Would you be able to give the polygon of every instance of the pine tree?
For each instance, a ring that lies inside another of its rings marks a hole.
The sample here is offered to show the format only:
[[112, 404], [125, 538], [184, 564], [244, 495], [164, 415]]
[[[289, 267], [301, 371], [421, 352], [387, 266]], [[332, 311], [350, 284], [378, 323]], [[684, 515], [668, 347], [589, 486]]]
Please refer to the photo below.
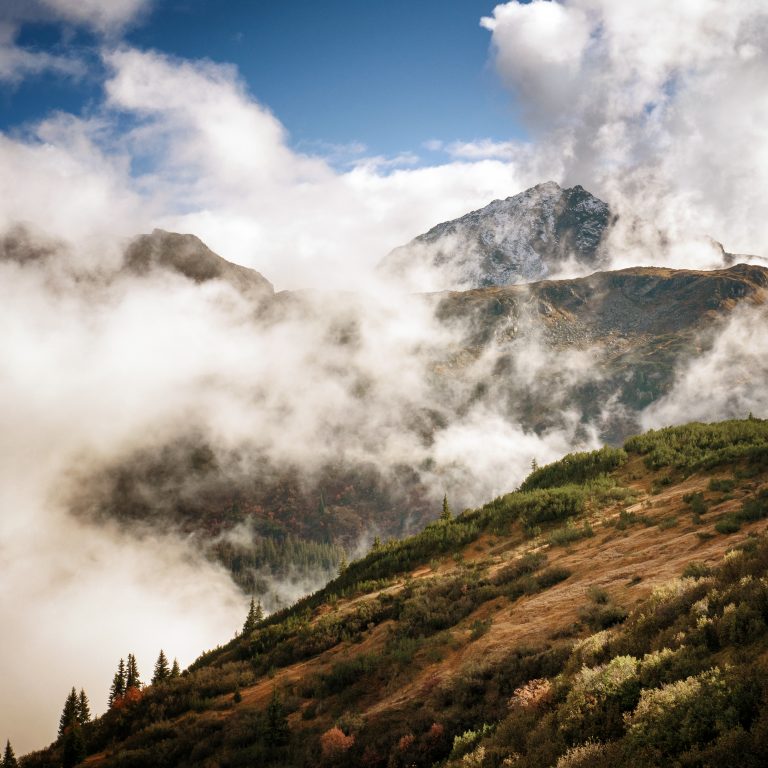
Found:
[[60, 718], [58, 733], [59, 738], [63, 737], [72, 727], [78, 723], [78, 696], [74, 686], [73, 686], [70, 693], [67, 698]]
[[126, 667], [125, 680], [125, 687], [126, 693], [130, 688], [140, 689], [142, 684], [141, 685], [140, 677], [135, 656], [129, 653]]
[[445, 494], [443, 499], [442, 506], [442, 510], [440, 518], [442, 521], [449, 522], [452, 518], [452, 512], [448, 503], [447, 494]]
[[2, 762], [2, 768], [18, 768], [18, 763], [16, 758], [12, 747], [9, 740], [8, 740], [5, 747], [4, 754]]
[[64, 738], [62, 760], [62, 768], [74, 768], [84, 760], [86, 756], [86, 747], [81, 727], [76, 721], [73, 726], [68, 730]]
[[372, 551], [377, 551], [381, 549], [382, 545], [382, 543], [380, 538], [378, 535], [374, 537], [372, 548]]
[[88, 699], [83, 688], [81, 690], [78, 698], [77, 717], [77, 721], [82, 725], [83, 725], [91, 721], [91, 715], [90, 708]]
[[531, 468], [532, 472], [534, 472], [538, 470], [539, 466], [537, 461], [535, 457], [534, 457], [531, 462]]
[[341, 576], [345, 572], [348, 567], [348, 562], [347, 557], [345, 552], [343, 552], [341, 560], [338, 566], [338, 575]]
[[124, 696], [126, 689], [126, 673], [124, 660], [121, 657], [119, 664], [118, 669], [114, 676], [109, 696], [109, 706], [111, 707], [116, 701]]
[[161, 649], [154, 668], [154, 672], [152, 680], [152, 685], [164, 682], [170, 678], [170, 670], [168, 662], [163, 650]]
[[180, 667], [178, 662], [176, 658], [174, 658], [173, 664], [171, 668], [170, 675], [170, 679], [175, 679], [181, 676], [181, 672]]
[[288, 723], [282, 703], [275, 687], [273, 689], [273, 694], [267, 709], [266, 716], [266, 726], [265, 741], [267, 746], [274, 747], [285, 745], [288, 741], [290, 736], [290, 732]]
[[242, 631], [243, 635], [250, 635], [257, 627], [264, 617], [264, 612], [260, 600], [257, 604], [252, 596], [249, 610]]

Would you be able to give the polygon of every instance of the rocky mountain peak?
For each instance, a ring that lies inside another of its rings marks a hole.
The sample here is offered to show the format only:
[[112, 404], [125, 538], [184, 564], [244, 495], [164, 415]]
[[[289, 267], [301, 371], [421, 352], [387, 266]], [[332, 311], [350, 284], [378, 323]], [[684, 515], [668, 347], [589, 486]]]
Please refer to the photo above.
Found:
[[272, 284], [257, 271], [234, 264], [216, 254], [194, 235], [173, 233], [156, 228], [151, 234], [138, 236], [129, 245], [125, 252], [124, 269], [129, 272], [140, 275], [146, 274], [155, 269], [164, 269], [176, 272], [198, 283], [219, 279], [229, 283], [239, 291], [251, 297], [261, 297], [275, 293]]
[[602, 244], [613, 217], [607, 205], [580, 186], [564, 189], [554, 181], [547, 181], [503, 200], [494, 200], [485, 207], [453, 220], [439, 224], [406, 245], [395, 249], [382, 261], [380, 268], [386, 273], [405, 278], [415, 290], [464, 289], [536, 281], [556, 272], [569, 261], [591, 268], [599, 268], [604, 262]]

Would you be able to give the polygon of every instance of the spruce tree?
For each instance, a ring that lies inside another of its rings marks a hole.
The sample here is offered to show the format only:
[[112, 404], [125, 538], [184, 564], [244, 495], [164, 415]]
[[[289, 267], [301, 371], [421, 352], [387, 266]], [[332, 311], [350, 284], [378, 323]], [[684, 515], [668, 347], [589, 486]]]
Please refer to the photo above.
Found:
[[290, 731], [286, 715], [281, 701], [276, 688], [273, 688], [273, 694], [267, 709], [266, 716], [266, 726], [265, 741], [268, 747], [277, 747], [282, 746], [288, 743], [290, 736]]
[[109, 696], [109, 706], [111, 707], [116, 701], [124, 696], [126, 689], [126, 673], [124, 660], [121, 657], [119, 664], [118, 669], [114, 676]]
[[125, 680], [125, 687], [126, 693], [130, 688], [140, 689], [142, 684], [141, 685], [140, 677], [135, 656], [129, 653], [126, 667]]
[[59, 738], [63, 737], [73, 726], [78, 724], [78, 709], [79, 705], [78, 696], [74, 686], [73, 686], [70, 693], [67, 698], [60, 718], [58, 733]]
[[154, 673], [152, 679], [152, 683], [153, 685], [164, 682], [169, 679], [171, 674], [168, 662], [163, 650], [161, 649], [154, 668]]
[[83, 725], [91, 721], [91, 714], [88, 699], [83, 688], [81, 690], [78, 698], [77, 721], [82, 725]]
[[242, 631], [243, 635], [250, 635], [256, 628], [264, 616], [263, 609], [259, 600], [257, 604], [252, 596], [249, 610]]
[[440, 518], [442, 521], [449, 522], [452, 518], [452, 512], [448, 503], [447, 494], [445, 494], [443, 499], [442, 506], [442, 510]]
[[12, 747], [9, 740], [8, 740], [5, 748], [2, 763], [2, 768], [18, 768], [18, 763], [16, 758]]
[[348, 560], [345, 552], [343, 551], [341, 561], [339, 562], [337, 574], [340, 576], [345, 572], [348, 567]]
[[180, 667], [178, 662], [176, 658], [174, 658], [173, 664], [171, 668], [170, 674], [170, 678], [173, 679], [180, 677], [181, 673]]
[[74, 768], [84, 760], [86, 756], [86, 747], [81, 727], [76, 721], [73, 726], [68, 730], [64, 738], [62, 760], [62, 768]]

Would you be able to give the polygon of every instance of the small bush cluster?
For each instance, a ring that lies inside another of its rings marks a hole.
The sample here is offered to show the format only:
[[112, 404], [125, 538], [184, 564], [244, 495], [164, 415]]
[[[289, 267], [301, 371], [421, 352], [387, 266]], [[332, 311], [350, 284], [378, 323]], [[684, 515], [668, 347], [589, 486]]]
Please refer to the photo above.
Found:
[[624, 448], [627, 452], [644, 456], [646, 465], [652, 469], [671, 467], [689, 474], [699, 469], [710, 468], [743, 460], [762, 465], [768, 464], [768, 420], [751, 418], [709, 424], [701, 423], [692, 423], [681, 426], [650, 431], [625, 441]]

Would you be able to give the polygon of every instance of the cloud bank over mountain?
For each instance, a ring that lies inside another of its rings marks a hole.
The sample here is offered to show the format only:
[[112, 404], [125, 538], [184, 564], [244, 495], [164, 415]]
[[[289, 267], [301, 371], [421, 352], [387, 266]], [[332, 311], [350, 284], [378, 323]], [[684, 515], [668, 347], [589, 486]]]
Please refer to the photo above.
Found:
[[[528, 4], [511, 2], [500, 5], [482, 23], [491, 33], [497, 71], [515, 94], [520, 115], [528, 124], [537, 161], [560, 170], [552, 175], [568, 184], [579, 183], [610, 202], [616, 213], [633, 213], [682, 245], [674, 255], [677, 263], [695, 264], [695, 256], [683, 243], [692, 233], [707, 234], [723, 242], [731, 252], [764, 253], [768, 227], [761, 213], [768, 203], [768, 139], [762, 127], [768, 106], [768, 96], [761, 84], [768, 64], [768, 11], [759, 0], [635, 3], [630, 0], [536, 0]], [[637, 235], [624, 236], [628, 260], [636, 264], [653, 237], [650, 231], [632, 247]]]
[[[119, 460], [136, 449], [161, 446], [181, 431], [199, 431], [223, 451], [244, 446], [311, 466], [336, 453], [390, 467], [394, 462], [436, 460], [435, 493], [464, 484], [468, 502], [514, 487], [535, 456], [540, 463], [597, 442], [597, 430], [566, 411], [549, 431], [525, 430], [487, 396], [472, 401], [427, 450], [411, 428], [412, 415], [430, 404], [431, 351], [452, 345], [467, 330], [438, 324], [431, 310], [377, 279], [372, 268], [388, 251], [428, 228], [548, 179], [586, 186], [621, 216], [608, 249], [609, 265], [652, 264], [710, 267], [717, 254], [701, 235], [716, 237], [731, 251], [766, 252], [768, 192], [768, 96], [762, 84], [768, 57], [768, 15], [758, 1], [684, 3], [583, 0], [501, 4], [483, 24], [491, 33], [495, 62], [529, 128], [526, 142], [446, 137], [433, 147], [446, 151], [446, 163], [426, 167], [405, 158], [358, 157], [347, 164], [292, 148], [287, 129], [228, 64], [187, 60], [121, 43], [120, 32], [150, 8], [146, 2], [84, 3], [53, 1], [7, 5], [0, 42], [0, 79], [15, 84], [46, 70], [81, 78], [86, 64], [74, 54], [49, 54], [17, 45], [19, 25], [44, 18], [87, 27], [99, 37], [104, 96], [82, 114], [59, 112], [0, 136], [0, 231], [25, 239], [25, 255], [0, 262], [0, 327], [4, 328], [0, 384], [5, 427], [0, 447], [2, 615], [20, 618], [0, 657], [34, 662], [39, 686], [9, 667], [0, 670], [6, 694], [1, 715], [18, 749], [35, 746], [56, 729], [51, 690], [83, 684], [97, 707], [103, 704], [116, 656], [134, 651], [147, 671], [154, 654], [143, 627], [181, 659], [232, 634], [245, 603], [226, 577], [178, 536], [156, 540], [73, 520], [62, 500], [74, 474]], [[221, 283], [199, 285], [162, 271], [143, 279], [120, 271], [127, 240], [156, 227], [196, 234], [222, 256], [262, 272], [277, 287], [348, 291], [309, 297], [301, 313], [288, 307], [277, 323], [264, 324], [240, 294]], [[741, 408], [761, 410], [762, 367], [742, 341], [755, 335], [753, 314], [737, 316], [707, 356], [680, 371], [677, 388], [648, 415], [649, 424], [737, 414]], [[525, 342], [504, 342], [472, 363], [468, 381], [493, 375], [499, 348], [510, 355], [505, 375], [557, 387], [600, 378], [590, 352], [556, 356], [533, 336]], [[41, 625], [61, 640], [56, 658], [46, 654]], [[350, 326], [358, 334], [346, 348], [336, 342]], [[24, 688], [29, 694], [23, 707], [13, 695]], [[717, 398], [701, 386], [715, 378]], [[738, 372], [737, 398], [728, 382]]]

